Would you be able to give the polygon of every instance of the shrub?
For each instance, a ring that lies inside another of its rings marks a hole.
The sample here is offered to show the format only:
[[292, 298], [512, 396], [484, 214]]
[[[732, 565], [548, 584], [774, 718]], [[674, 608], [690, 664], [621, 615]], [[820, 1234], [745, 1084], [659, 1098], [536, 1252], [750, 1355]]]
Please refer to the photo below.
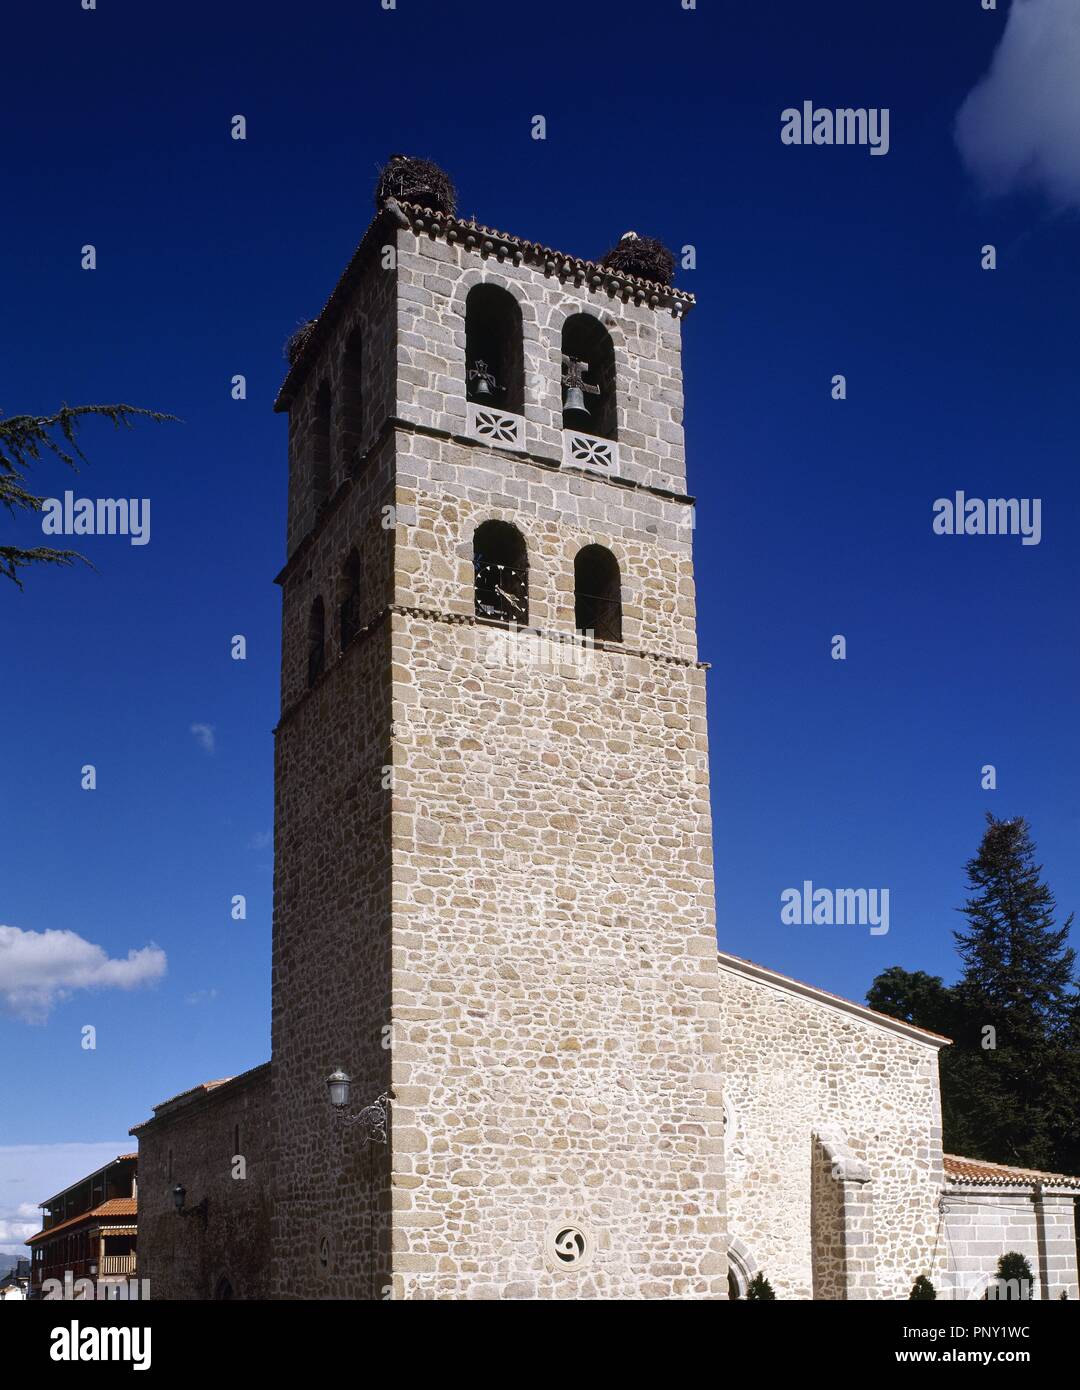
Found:
[[999, 1259], [995, 1278], [996, 1282], [987, 1291], [987, 1297], [1001, 1300], [1031, 1300], [1034, 1277], [1030, 1264], [1024, 1255], [1018, 1252], [1013, 1251], [1004, 1253]]

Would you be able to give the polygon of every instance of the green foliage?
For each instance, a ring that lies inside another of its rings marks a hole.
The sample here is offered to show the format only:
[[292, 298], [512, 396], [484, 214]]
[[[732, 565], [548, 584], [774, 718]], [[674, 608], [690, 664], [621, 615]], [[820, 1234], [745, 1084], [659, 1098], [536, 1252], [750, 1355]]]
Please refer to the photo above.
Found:
[[1022, 818], [1001, 821], [990, 814], [978, 852], [966, 865], [969, 895], [961, 909], [968, 926], [954, 934], [964, 971], [956, 986], [946, 987], [939, 977], [893, 967], [876, 978], [866, 998], [873, 1008], [951, 1037], [955, 1043], [941, 1054], [941, 1099], [945, 1150], [1003, 1163], [1067, 1172], [1080, 1169], [1080, 1009], [1075, 983], [1075, 954], [1067, 943], [1072, 916], [1057, 926], [1055, 898], [1041, 876], [1027, 822]]
[[748, 1283], [746, 1300], [776, 1300], [776, 1295], [770, 1283], [763, 1273], [759, 1272]]
[[887, 969], [875, 978], [867, 995], [867, 1002], [872, 1009], [951, 1037], [956, 1024], [956, 1007], [952, 992], [939, 976], [932, 976], [922, 971], [908, 972], [897, 965]]
[[1018, 1300], [1031, 1299], [1034, 1279], [1033, 1272], [1025, 1255], [1014, 1251], [1003, 1254], [999, 1259], [996, 1274], [997, 1286], [997, 1298], [1007, 1300]]
[[[31, 492], [27, 486], [27, 475], [32, 465], [51, 454], [73, 470], [78, 472], [78, 460], [87, 461], [76, 440], [76, 432], [84, 417], [91, 415], [107, 418], [116, 427], [129, 427], [137, 416], [159, 422], [174, 420], [174, 416], [122, 404], [63, 407], [51, 416], [16, 415], [0, 419], [0, 503], [11, 516], [18, 511], [40, 512], [46, 499]], [[22, 588], [19, 569], [38, 563], [68, 566], [78, 560], [89, 563], [75, 551], [40, 547], [25, 548], [0, 544], [0, 573]]]
[[930, 1279], [924, 1275], [920, 1275], [916, 1278], [909, 1296], [909, 1301], [927, 1301], [936, 1300], [936, 1291]]

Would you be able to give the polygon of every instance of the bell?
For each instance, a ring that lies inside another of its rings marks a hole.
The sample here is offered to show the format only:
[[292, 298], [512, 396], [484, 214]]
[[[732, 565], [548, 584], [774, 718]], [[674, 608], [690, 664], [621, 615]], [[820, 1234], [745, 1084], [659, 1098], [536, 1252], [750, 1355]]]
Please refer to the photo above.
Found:
[[564, 414], [577, 413], [589, 418], [589, 412], [585, 404], [583, 392], [581, 386], [570, 386], [567, 391], [564, 407]]
[[504, 390], [497, 382], [494, 374], [483, 359], [477, 358], [467, 371], [466, 378], [471, 399], [485, 403], [497, 394], [502, 394]]
[[573, 422], [565, 420], [567, 416], [581, 417], [587, 422], [590, 418], [590, 413], [585, 404], [585, 393], [600, 395], [600, 386], [585, 381], [584, 374], [589, 368], [588, 362], [564, 355], [562, 382], [566, 392], [563, 410], [564, 422], [573, 427]]

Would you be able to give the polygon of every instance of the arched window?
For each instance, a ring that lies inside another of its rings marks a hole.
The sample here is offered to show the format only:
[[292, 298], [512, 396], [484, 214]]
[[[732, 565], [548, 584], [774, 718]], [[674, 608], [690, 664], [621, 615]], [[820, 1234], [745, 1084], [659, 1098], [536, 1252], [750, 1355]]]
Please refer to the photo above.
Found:
[[622, 640], [621, 582], [619, 566], [615, 556], [603, 546], [593, 544], [585, 547], [575, 555], [575, 626], [579, 632], [589, 632], [596, 640], [618, 642]]
[[346, 468], [351, 475], [355, 476], [359, 466], [364, 426], [362, 360], [362, 342], [360, 330], [356, 327], [346, 340], [342, 368], [339, 412], [342, 456]]
[[331, 469], [331, 430], [332, 398], [329, 386], [325, 382], [319, 387], [316, 397], [312, 433], [311, 455], [312, 459], [312, 494], [316, 513], [329, 496]]
[[310, 610], [308, 636], [308, 664], [307, 681], [309, 687], [313, 686], [324, 669], [325, 659], [325, 614], [322, 596], [315, 599]]
[[499, 521], [488, 521], [479, 526], [474, 535], [473, 553], [474, 557], [475, 610], [477, 616], [524, 625], [528, 620], [528, 575], [526, 546], [523, 536], [513, 525]]
[[563, 416], [565, 427], [613, 440], [617, 438], [616, 376], [614, 346], [610, 335], [597, 318], [588, 314], [574, 314], [565, 321], [562, 333]]
[[520, 415], [524, 413], [524, 370], [522, 317], [519, 303], [513, 294], [498, 285], [486, 283], [473, 286], [466, 299], [466, 376], [467, 398], [479, 404], [486, 404]]
[[343, 568], [339, 588], [339, 624], [340, 646], [343, 652], [360, 629], [361, 563], [357, 552], [354, 548], [350, 553]]

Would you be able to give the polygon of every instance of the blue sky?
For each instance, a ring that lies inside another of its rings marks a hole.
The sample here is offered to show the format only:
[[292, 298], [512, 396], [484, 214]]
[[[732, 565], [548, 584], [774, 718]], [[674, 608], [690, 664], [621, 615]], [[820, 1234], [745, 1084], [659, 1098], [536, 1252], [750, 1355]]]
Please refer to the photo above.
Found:
[[[1062, 909], [1080, 905], [1076, 610], [1079, 147], [1076, 98], [1080, 37], [1063, 0], [1021, 0], [988, 14], [976, 0], [730, 4], [551, 0], [541, 12], [492, 3], [265, 3], [168, 7], [104, 0], [94, 13], [54, 0], [5, 17], [7, 52], [48, 52], [49, 62], [6, 64], [0, 412], [49, 412], [61, 403], [123, 400], [175, 413], [183, 424], [85, 428], [89, 465], [75, 478], [48, 464], [36, 476], [40, 492], [151, 498], [151, 543], [92, 537], [81, 543], [98, 570], [30, 574], [25, 592], [0, 588], [4, 830], [0, 853], [0, 922], [24, 932], [71, 931], [114, 961], [154, 948], [168, 957], [162, 978], [130, 990], [95, 956], [78, 986], [32, 1023], [11, 1001], [0, 1015], [0, 1249], [13, 1248], [19, 1211], [85, 1171], [66, 1145], [95, 1142], [117, 1153], [154, 1103], [201, 1080], [237, 1072], [269, 1056], [272, 776], [286, 467], [285, 419], [271, 414], [287, 334], [319, 309], [368, 222], [377, 166], [397, 149], [436, 158], [456, 177], [464, 214], [581, 255], [599, 255], [628, 227], [697, 249], [697, 268], [677, 277], [700, 301], [684, 327], [690, 489], [697, 497], [700, 655], [709, 662], [719, 936], [722, 947], [856, 999], [888, 964], [955, 976], [951, 932], [985, 811], [1027, 815]], [[932, 535], [932, 502], [954, 493], [1042, 498], [1042, 541]], [[890, 889], [890, 931], [781, 924], [779, 894], [809, 878], [818, 886]], [[780, 112], [802, 104], [890, 109], [890, 149], [782, 145]], [[955, 121], [996, 56], [999, 67], [957, 146]], [[1022, 24], [1052, 26], [1023, 67]], [[247, 662], [229, 660], [232, 634], [247, 636]], [[247, 375], [248, 400], [229, 399], [233, 374]], [[997, 766], [998, 790], [980, 789], [982, 764]], [[247, 142], [228, 138], [235, 113], [247, 117]], [[998, 247], [999, 269], [979, 269], [985, 243]], [[4, 523], [4, 534], [34, 539], [33, 523]], [[848, 399], [830, 399], [833, 374], [847, 375]], [[230, 898], [247, 895], [247, 920], [230, 919]], [[83, 244], [97, 246], [98, 269], [79, 268]], [[79, 789], [85, 763], [97, 766], [97, 791]], [[847, 637], [847, 661], [829, 658], [834, 633]], [[533, 115], [546, 115], [547, 140], [529, 138]]]

